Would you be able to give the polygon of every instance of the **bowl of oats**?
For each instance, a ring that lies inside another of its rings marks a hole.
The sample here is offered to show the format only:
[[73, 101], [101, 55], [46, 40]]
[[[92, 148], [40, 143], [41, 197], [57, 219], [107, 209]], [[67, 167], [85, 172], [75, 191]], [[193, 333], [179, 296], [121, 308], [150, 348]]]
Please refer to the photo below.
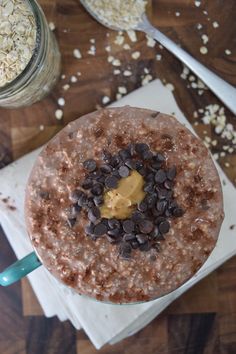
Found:
[[61, 64], [61, 59], [59, 49], [55, 38], [48, 25], [44, 14], [41, 8], [35, 0], [30, 1], [26, 0], [3, 0], [0, 4], [0, 106], [8, 108], [15, 108], [30, 105], [40, 100], [49, 93], [57, 81], [60, 73]]

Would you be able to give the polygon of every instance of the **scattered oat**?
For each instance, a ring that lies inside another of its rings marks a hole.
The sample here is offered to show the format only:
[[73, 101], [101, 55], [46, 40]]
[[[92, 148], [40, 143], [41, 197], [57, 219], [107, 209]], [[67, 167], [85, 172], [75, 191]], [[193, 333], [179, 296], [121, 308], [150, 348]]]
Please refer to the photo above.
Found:
[[89, 40], [91, 44], [95, 44], [95, 40], [96, 39], [92, 38]]
[[201, 47], [200, 48], [200, 53], [204, 55], [208, 53], [208, 51], [207, 47], [203, 46]]
[[103, 96], [102, 101], [102, 102], [104, 105], [110, 102], [110, 98], [107, 96]]
[[109, 45], [105, 47], [105, 50], [108, 52], [112, 51], [111, 50], [111, 46]]
[[162, 57], [162, 55], [161, 54], [157, 54], [156, 56], [156, 60], [159, 61], [161, 61]]
[[192, 82], [196, 80], [196, 77], [192, 75], [190, 75], [188, 79], [191, 83]]
[[122, 72], [118, 69], [115, 69], [113, 72], [114, 75], [118, 75]]
[[43, 131], [45, 127], [43, 126], [45, 125], [40, 125], [39, 128], [40, 131]]
[[117, 35], [115, 39], [114, 43], [120, 46], [124, 43], [124, 36], [122, 35]]
[[178, 17], [180, 16], [180, 12], [175, 12], [175, 16]]
[[122, 86], [119, 86], [118, 88], [118, 92], [121, 94], [126, 94], [127, 92], [127, 91], [126, 87]]
[[63, 75], [62, 73], [61, 78], [63, 81], [66, 77], [66, 75], [64, 74]]
[[136, 33], [134, 30], [128, 30], [127, 33], [129, 38], [131, 42], [137, 42], [137, 38]]
[[227, 55], [231, 55], [232, 54], [231, 50], [227, 49], [225, 51], [226, 56]]
[[64, 106], [65, 104], [65, 99], [61, 97], [62, 98], [57, 99], [59, 100], [57, 101], [59, 106]]
[[147, 41], [147, 46], [150, 47], [155, 47], [156, 43], [156, 41], [152, 38], [150, 36], [146, 35]]
[[80, 50], [77, 48], [73, 50], [73, 54], [75, 58], [79, 59], [83, 58], [82, 57]]
[[199, 30], [202, 29], [203, 25], [202, 27], [202, 24], [198, 23], [197, 26], [198, 31]]
[[121, 64], [120, 60], [119, 59], [115, 59], [112, 61], [112, 65], [115, 66], [120, 66]]
[[200, 7], [201, 3], [201, 1], [195, 1], [195, 5], [196, 7]]
[[110, 64], [114, 59], [114, 57], [110, 55], [107, 57], [107, 60]]
[[159, 45], [159, 48], [162, 49], [163, 49], [163, 47], [160, 43]]
[[203, 10], [203, 14], [206, 15], [208, 15], [208, 12], [205, 10]]
[[144, 86], [150, 82], [150, 80], [151, 82], [153, 78], [152, 75], [148, 74], [144, 75], [142, 78], [141, 85]]
[[87, 52], [90, 56], [91, 55], [95, 56], [96, 52], [96, 47], [93, 45], [92, 44]]
[[79, 70], [77, 73], [77, 76], [81, 76], [81, 72]]
[[116, 100], [118, 100], [122, 98], [122, 94], [118, 93], [116, 95]]
[[49, 29], [52, 31], [54, 31], [56, 28], [55, 24], [53, 23], [55, 22], [49, 22], [48, 26], [49, 24]]
[[203, 44], [207, 44], [209, 40], [209, 37], [205, 34], [204, 33], [201, 37], [203, 42]]
[[144, 69], [144, 73], [147, 74], [149, 73], [149, 69], [145, 67]]
[[123, 46], [123, 49], [128, 50], [132, 49], [131, 48], [129, 44], [125, 43]]
[[125, 70], [123, 73], [123, 75], [127, 77], [132, 76], [132, 72], [129, 70]]
[[76, 83], [78, 80], [76, 76], [72, 75], [70, 79], [71, 83]]
[[225, 162], [225, 164], [224, 164], [226, 168], [229, 168], [230, 166], [229, 162]]
[[218, 28], [219, 27], [219, 23], [216, 21], [215, 20], [212, 24], [214, 28]]
[[174, 91], [174, 87], [173, 84], [169, 83], [168, 83], [165, 85], [168, 90], [173, 91]]
[[63, 90], [67, 91], [70, 87], [70, 85], [69, 84], [65, 84], [64, 86], [63, 84]]
[[136, 60], [140, 57], [141, 53], [138, 51], [136, 51], [132, 53], [131, 56], [132, 58]]
[[55, 112], [55, 116], [57, 120], [61, 120], [63, 116], [63, 111], [61, 109], [57, 109]]

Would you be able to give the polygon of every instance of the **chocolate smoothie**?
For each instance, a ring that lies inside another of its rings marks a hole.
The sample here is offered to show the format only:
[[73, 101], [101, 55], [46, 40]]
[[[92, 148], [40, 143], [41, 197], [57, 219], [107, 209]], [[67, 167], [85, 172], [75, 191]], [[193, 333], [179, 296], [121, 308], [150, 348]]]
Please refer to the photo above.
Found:
[[68, 125], [48, 143], [37, 159], [28, 182], [25, 205], [27, 228], [33, 244], [42, 262], [55, 277], [78, 292], [100, 300], [118, 303], [125, 303], [150, 300], [171, 292], [192, 277], [206, 260], [216, 244], [223, 217], [223, 201], [220, 181], [214, 164], [207, 149], [199, 139], [173, 117], [155, 111], [127, 107], [105, 109], [83, 116]]

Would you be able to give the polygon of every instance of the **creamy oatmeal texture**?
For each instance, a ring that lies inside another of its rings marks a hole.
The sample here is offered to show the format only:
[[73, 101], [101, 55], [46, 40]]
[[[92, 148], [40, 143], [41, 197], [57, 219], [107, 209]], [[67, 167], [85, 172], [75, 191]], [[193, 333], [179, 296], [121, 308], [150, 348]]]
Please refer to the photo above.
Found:
[[[196, 137], [173, 117], [148, 110], [128, 107], [101, 110], [87, 115], [71, 123], [51, 140], [38, 158], [31, 174], [26, 193], [26, 223], [31, 240], [45, 266], [60, 280], [73, 288], [78, 292], [101, 300], [122, 303], [151, 300], [174, 290], [191, 277], [204, 263], [215, 245], [223, 218], [223, 206], [221, 186], [216, 169], [207, 149]], [[130, 142], [147, 142], [152, 151], [161, 151], [165, 155], [167, 167], [176, 165], [177, 169], [174, 191], [176, 201], [186, 211], [181, 218], [170, 219], [171, 228], [162, 242], [160, 251], [151, 248], [148, 252], [133, 250], [131, 259], [125, 261], [119, 257], [116, 245], [110, 244], [104, 235], [95, 241], [86, 236], [84, 228], [88, 221], [86, 213], [82, 213], [73, 228], [68, 227], [66, 211], [71, 204], [70, 196], [72, 191], [81, 184], [85, 176], [83, 161], [93, 158], [101, 164], [101, 156], [104, 148], [113, 154], [130, 143]]]

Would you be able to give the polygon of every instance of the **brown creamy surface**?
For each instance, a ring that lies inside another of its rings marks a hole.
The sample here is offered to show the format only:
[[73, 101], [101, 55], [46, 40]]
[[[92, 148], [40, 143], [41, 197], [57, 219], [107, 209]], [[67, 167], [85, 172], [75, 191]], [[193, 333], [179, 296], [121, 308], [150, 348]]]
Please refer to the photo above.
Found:
[[[38, 158], [31, 174], [26, 193], [26, 223], [31, 240], [44, 264], [59, 280], [72, 287], [78, 292], [101, 300], [121, 303], [148, 300], [161, 296], [177, 288], [192, 276], [206, 260], [216, 243], [223, 218], [223, 205], [221, 185], [215, 166], [204, 144], [173, 117], [144, 109], [127, 107], [100, 110], [82, 117], [68, 125], [50, 141]], [[148, 253], [133, 249], [131, 260], [124, 260], [118, 257], [118, 246], [109, 243], [104, 236], [94, 241], [84, 234], [84, 227], [87, 223], [87, 215], [83, 212], [72, 230], [66, 222], [66, 210], [71, 204], [69, 194], [82, 183], [85, 173], [82, 162], [90, 157], [101, 162], [101, 153], [104, 148], [114, 153], [131, 142], [144, 142], [149, 144], [152, 151], [161, 151], [165, 154], [167, 167], [177, 165], [177, 173], [174, 191], [177, 203], [186, 211], [181, 218], [170, 219], [171, 227], [164, 241], [161, 241], [161, 252], [151, 249]], [[49, 192], [49, 199], [44, 199], [40, 197], [40, 191]]]

